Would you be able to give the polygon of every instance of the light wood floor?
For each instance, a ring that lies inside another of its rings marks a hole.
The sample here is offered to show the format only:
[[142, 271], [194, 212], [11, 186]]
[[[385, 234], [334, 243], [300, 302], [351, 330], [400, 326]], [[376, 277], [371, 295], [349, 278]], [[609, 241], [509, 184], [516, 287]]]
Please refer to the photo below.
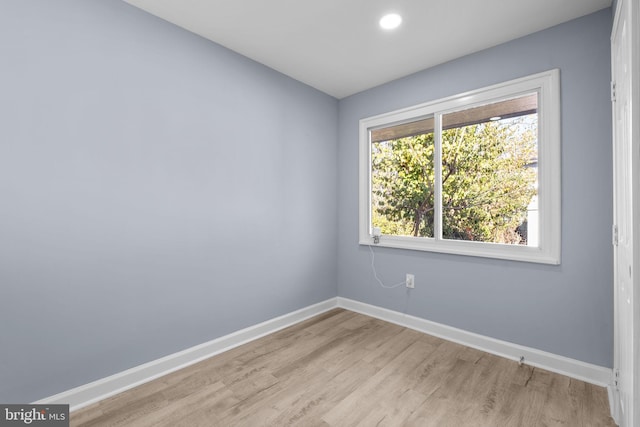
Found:
[[382, 321], [341, 309], [336, 309], [128, 391], [71, 414], [71, 426], [399, 426], [492, 426], [612, 426], [605, 389], [488, 354]]

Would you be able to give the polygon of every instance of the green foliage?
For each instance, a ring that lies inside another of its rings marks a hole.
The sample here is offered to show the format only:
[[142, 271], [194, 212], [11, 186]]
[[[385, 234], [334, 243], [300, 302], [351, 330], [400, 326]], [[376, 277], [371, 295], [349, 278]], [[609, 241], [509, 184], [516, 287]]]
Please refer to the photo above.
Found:
[[433, 133], [378, 143], [373, 145], [372, 154], [372, 188], [374, 208], [374, 225], [380, 227], [384, 234], [417, 235], [433, 237], [434, 177], [434, 169], [433, 165], [434, 153]]
[[[442, 184], [443, 238], [501, 243], [521, 243], [521, 237], [515, 229], [525, 221], [528, 206], [535, 195], [536, 169], [527, 166], [536, 158], [536, 134], [531, 119], [519, 118], [471, 125], [444, 130], [442, 134]], [[434, 237], [434, 198], [435, 194], [434, 147], [433, 133], [372, 144], [372, 224], [381, 228], [384, 234]]]

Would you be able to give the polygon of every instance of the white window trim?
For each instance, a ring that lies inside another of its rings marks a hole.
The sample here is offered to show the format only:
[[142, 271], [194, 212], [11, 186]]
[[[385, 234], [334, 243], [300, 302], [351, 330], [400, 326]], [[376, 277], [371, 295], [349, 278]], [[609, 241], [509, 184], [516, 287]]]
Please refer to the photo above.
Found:
[[561, 133], [560, 110], [560, 78], [558, 68], [476, 90], [359, 120], [359, 243], [363, 245], [374, 245], [371, 224], [371, 161], [370, 130], [415, 120], [432, 114], [435, 118], [436, 164], [436, 179], [440, 179], [439, 175], [441, 171], [439, 126], [442, 114], [501, 99], [537, 91], [539, 95], [538, 114], [538, 189], [540, 235], [538, 247], [443, 239], [440, 232], [441, 212], [440, 185], [436, 185], [436, 238], [404, 236], [381, 235], [378, 246], [530, 262], [560, 265], [561, 241]]

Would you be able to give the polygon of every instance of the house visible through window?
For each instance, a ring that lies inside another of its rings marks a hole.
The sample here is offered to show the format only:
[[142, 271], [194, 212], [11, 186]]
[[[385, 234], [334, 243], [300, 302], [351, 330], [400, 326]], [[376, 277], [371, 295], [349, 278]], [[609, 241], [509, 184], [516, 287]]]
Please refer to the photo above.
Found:
[[379, 245], [386, 246], [549, 263], [559, 263], [560, 195], [559, 97], [558, 71], [552, 71], [361, 121], [360, 243], [370, 244], [373, 228], [380, 229], [382, 236]]

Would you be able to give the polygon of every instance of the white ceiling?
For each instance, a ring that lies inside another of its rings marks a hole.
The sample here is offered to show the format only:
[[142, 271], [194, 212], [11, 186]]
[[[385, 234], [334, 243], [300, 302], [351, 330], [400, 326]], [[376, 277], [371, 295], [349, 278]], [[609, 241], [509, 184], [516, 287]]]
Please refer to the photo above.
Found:
[[[337, 98], [341, 98], [415, 72], [564, 22], [610, 6], [612, 0], [318, 0], [314, 1], [292, 0], [124, 0], [129, 3], [318, 89]], [[396, 30], [384, 31], [378, 27], [379, 18], [388, 11], [402, 14], [404, 24]]]

